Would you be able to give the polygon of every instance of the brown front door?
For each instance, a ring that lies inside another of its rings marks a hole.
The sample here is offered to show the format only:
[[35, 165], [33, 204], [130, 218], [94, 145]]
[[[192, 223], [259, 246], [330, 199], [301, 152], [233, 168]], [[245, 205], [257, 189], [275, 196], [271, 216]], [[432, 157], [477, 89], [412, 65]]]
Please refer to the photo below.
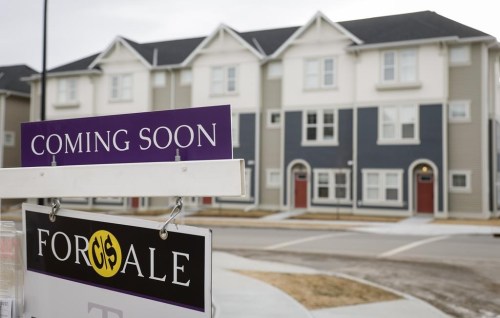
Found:
[[202, 204], [205, 205], [211, 205], [212, 203], [212, 197], [203, 197], [202, 200]]
[[137, 197], [133, 197], [132, 199], [131, 197], [131, 207], [134, 208], [139, 208], [140, 200], [141, 199]]
[[416, 191], [417, 199], [417, 212], [422, 213], [434, 213], [434, 177], [432, 173], [417, 173], [416, 177], [417, 179], [417, 193]]
[[297, 208], [307, 208], [307, 174], [304, 172], [296, 172], [294, 175], [294, 207]]

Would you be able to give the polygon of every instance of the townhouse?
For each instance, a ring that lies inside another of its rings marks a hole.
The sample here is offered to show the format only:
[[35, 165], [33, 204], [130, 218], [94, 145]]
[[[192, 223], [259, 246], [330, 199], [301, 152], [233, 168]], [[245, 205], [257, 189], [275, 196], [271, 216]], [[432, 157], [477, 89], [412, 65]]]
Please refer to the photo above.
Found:
[[[302, 26], [246, 32], [240, 32], [222, 24], [208, 36], [151, 43], [138, 43], [119, 36], [102, 52], [50, 70], [48, 74], [46, 119], [55, 119], [225, 104], [231, 104], [233, 113], [233, 136], [234, 158], [245, 158], [247, 195], [240, 198], [188, 198], [186, 203], [198, 206], [283, 210], [295, 209], [342, 213], [407, 216], [419, 213], [430, 213], [440, 218], [453, 217], [487, 218], [498, 216], [497, 174], [498, 166], [497, 114], [500, 107], [500, 46], [494, 37], [429, 11], [334, 23], [320, 11]], [[138, 208], [162, 207], [168, 204], [168, 198], [77, 198], [66, 201], [93, 206], [128, 206]], [[30, 77], [32, 97], [39, 93], [39, 77]], [[32, 98], [32, 120], [37, 120], [40, 99]]]
[[[37, 73], [36, 71], [25, 65], [10, 65], [8, 66], [0, 66], [0, 168], [21, 167], [20, 152], [20, 123], [29, 121], [30, 117], [30, 86], [25, 82], [20, 79]], [[20, 202], [19, 200], [7, 200], [1, 200], [0, 208], [5, 209]]]

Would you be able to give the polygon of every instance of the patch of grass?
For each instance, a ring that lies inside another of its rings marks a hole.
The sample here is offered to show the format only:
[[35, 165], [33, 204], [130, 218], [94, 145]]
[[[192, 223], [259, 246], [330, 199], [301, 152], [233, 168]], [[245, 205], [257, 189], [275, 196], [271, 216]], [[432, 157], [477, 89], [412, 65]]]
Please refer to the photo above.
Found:
[[306, 213], [296, 216], [292, 217], [292, 219], [309, 220], [321, 220], [334, 221], [338, 220], [343, 221], [356, 221], [377, 222], [399, 222], [405, 218], [399, 217], [372, 216], [357, 215], [339, 214], [333, 213], [329, 213], [309, 212], [311, 213]]
[[275, 211], [256, 210], [247, 211], [234, 209], [211, 209], [207, 210], [203, 210], [189, 216], [200, 217], [232, 217], [253, 218], [258, 218], [270, 215], [276, 213]]
[[248, 271], [237, 271], [240, 273], [253, 278], [257, 279], [274, 286], [280, 289], [295, 299], [307, 308], [311, 310], [369, 303], [400, 299], [401, 297], [389, 292], [375, 287], [350, 280], [329, 275], [313, 274], [315, 275]]

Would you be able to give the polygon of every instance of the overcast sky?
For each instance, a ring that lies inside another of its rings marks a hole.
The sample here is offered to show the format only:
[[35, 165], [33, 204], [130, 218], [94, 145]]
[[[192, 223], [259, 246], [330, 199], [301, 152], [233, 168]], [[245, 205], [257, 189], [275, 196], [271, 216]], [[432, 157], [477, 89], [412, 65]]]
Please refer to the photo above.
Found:
[[[303, 25], [319, 10], [335, 22], [426, 10], [430, 10], [454, 20], [492, 35], [500, 40], [500, 21], [497, 4], [492, 0], [459, 1], [453, 0], [260, 0], [48, 0], [48, 32], [47, 63], [49, 69], [102, 51], [119, 35], [126, 37], [139, 43], [209, 35], [219, 24], [224, 23], [241, 32], [262, 29]], [[26, 64], [39, 71], [41, 70], [43, 10], [43, 0], [0, 0], [0, 65]]]

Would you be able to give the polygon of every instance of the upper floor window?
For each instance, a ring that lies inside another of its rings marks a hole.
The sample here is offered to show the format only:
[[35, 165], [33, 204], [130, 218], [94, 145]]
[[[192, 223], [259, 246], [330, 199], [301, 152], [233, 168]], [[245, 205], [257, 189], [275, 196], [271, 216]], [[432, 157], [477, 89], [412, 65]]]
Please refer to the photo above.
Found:
[[279, 110], [269, 110], [267, 113], [267, 128], [279, 128], [281, 125], [281, 111]]
[[382, 51], [382, 83], [411, 83], [417, 81], [417, 49], [402, 49], [400, 50]]
[[237, 92], [237, 68], [234, 66], [224, 66], [220, 67], [213, 67], [211, 74], [211, 95], [217, 95], [232, 94]]
[[132, 100], [132, 74], [118, 74], [111, 76], [111, 80], [110, 87], [111, 87], [110, 94], [110, 100], [115, 101], [127, 101]]
[[338, 116], [336, 111], [331, 109], [326, 109], [322, 110], [308, 110], [303, 113], [303, 145], [315, 145], [322, 144], [333, 145], [337, 144], [338, 137], [337, 139]]
[[[15, 145], [15, 132], [13, 131], [4, 131], [3, 141], [3, 145], [6, 147], [14, 147]], [[1, 143], [0, 146], [1, 148]]]
[[180, 84], [184, 86], [185, 85], [191, 85], [192, 83], [192, 70], [190, 69], [183, 69], [180, 74]]
[[305, 89], [311, 89], [332, 88], [336, 86], [336, 63], [334, 57], [326, 57], [328, 58], [309, 59], [305, 61], [305, 76], [304, 85]]
[[58, 80], [58, 87], [57, 104], [63, 104], [61, 105], [69, 104], [73, 104], [77, 103], [77, 78], [65, 78]]
[[405, 144], [412, 143], [419, 143], [418, 118], [418, 108], [414, 105], [391, 105], [389, 106], [380, 106], [379, 112], [378, 143], [382, 144], [387, 143], [401, 143]]
[[468, 101], [450, 101], [449, 106], [449, 112], [448, 117], [450, 122], [469, 122], [470, 120], [470, 102]]
[[450, 65], [454, 66], [461, 65], [466, 65], [470, 63], [470, 47], [467, 45], [462, 45], [464, 46], [460, 46], [450, 47], [449, 52], [449, 61]]
[[166, 73], [164, 72], [155, 72], [153, 76], [153, 86], [156, 87], [165, 87], [166, 85]]
[[278, 79], [282, 77], [282, 66], [281, 62], [271, 62], [268, 64], [267, 73], [267, 79]]

